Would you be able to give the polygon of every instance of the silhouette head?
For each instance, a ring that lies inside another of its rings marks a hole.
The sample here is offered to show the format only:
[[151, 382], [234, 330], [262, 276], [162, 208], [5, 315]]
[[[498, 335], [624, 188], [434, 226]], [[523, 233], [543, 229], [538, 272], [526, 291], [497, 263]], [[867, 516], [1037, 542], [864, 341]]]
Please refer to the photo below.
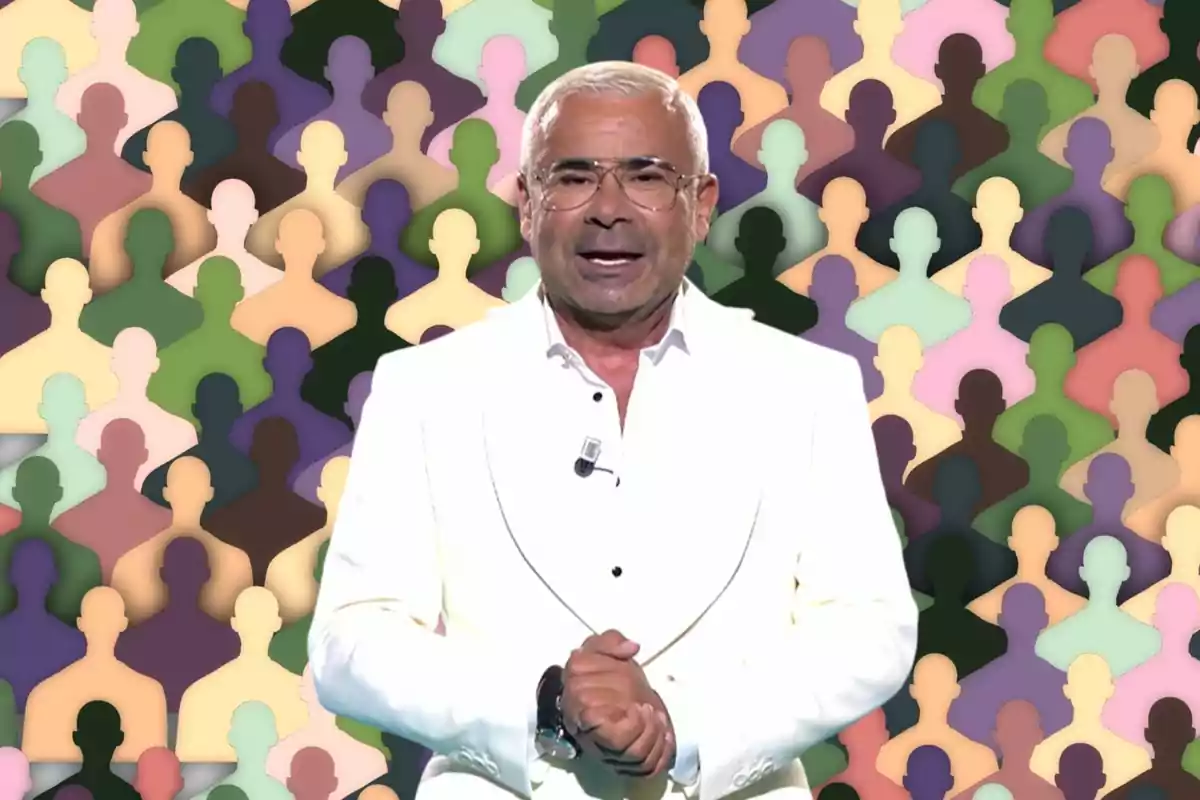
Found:
[[247, 183], [238, 179], [226, 179], [217, 184], [211, 196], [211, 208], [207, 213], [207, 218], [219, 235], [239, 243], [244, 242], [250, 229], [259, 218], [254, 191]]
[[[248, 81], [234, 90], [229, 118], [237, 133], [239, 146], [246, 150], [265, 151], [272, 131], [279, 122], [279, 112], [274, 91], [270, 85], [261, 81]], [[277, 2], [277, 0], [251, 0], [251, 5], [257, 2]], [[256, 45], [255, 54], [259, 53]]]
[[499, 159], [500, 153], [494, 128], [486, 120], [479, 118], [469, 118], [462, 121], [454, 128], [449, 158], [459, 172], [461, 185], [479, 185], [485, 182], [491, 169]]
[[506, 277], [506, 283], [501, 293], [502, 299], [510, 303], [515, 302], [537, 286], [540, 281], [540, 271], [535, 260], [528, 256], [523, 256], [513, 260], [507, 268]]
[[201, 439], [205, 439], [205, 432], [219, 437], [224, 433], [228, 433], [234, 421], [243, 412], [239, 386], [233, 378], [223, 373], [210, 373], [200, 379], [196, 389], [195, 400], [191, 409], [194, 416], [200, 423]]
[[409, 143], [410, 148], [418, 148], [425, 131], [435, 121], [429, 91], [421, 84], [415, 81], [407, 80], [398, 82], [390, 91], [387, 98], [387, 106], [382, 118], [384, 122], [393, 133], [394, 139]]
[[951, 770], [950, 758], [942, 749], [934, 745], [920, 745], [910, 753], [905, 774], [903, 778], [903, 784], [913, 798], [921, 799], [942, 800], [953, 786], [954, 780]]
[[163, 268], [174, 247], [174, 236], [171, 220], [164, 212], [156, 208], [140, 208], [130, 217], [125, 234], [124, 246], [131, 259], [135, 276], [148, 281], [161, 281], [163, 277]]
[[859, 793], [851, 785], [841, 782], [830, 782], [821, 787], [818, 794], [816, 796], [816, 800], [861, 800]]
[[863, 186], [852, 178], [842, 176], [833, 179], [826, 185], [822, 193], [821, 204], [818, 215], [830, 232], [831, 238], [853, 239], [864, 222], [868, 219], [869, 211]]
[[85, 134], [89, 142], [93, 142], [98, 146], [108, 149], [114, 148], [118, 135], [128, 121], [124, 97], [120, 89], [108, 83], [94, 83], [85, 90], [80, 99], [80, 108], [76, 121]]
[[177, 515], [186, 514], [198, 520], [205, 505], [213, 499], [214, 491], [211, 482], [211, 474], [206, 464], [198, 458], [190, 456], [182, 456], [173, 461], [168, 468], [166, 484], [163, 490], [163, 498]]
[[1126, 319], [1148, 320], [1154, 305], [1162, 296], [1162, 286], [1157, 265], [1150, 257], [1141, 254], [1128, 256], [1119, 266], [1113, 294], [1121, 303], [1125, 311]]
[[188, 536], [178, 536], [170, 541], [163, 550], [162, 561], [159, 573], [163, 583], [168, 589], [168, 594], [171, 599], [177, 598], [183, 603], [195, 600], [211, 575], [208, 553], [199, 539]]
[[1045, 246], [1055, 277], [1077, 279], [1093, 248], [1093, 229], [1091, 220], [1085, 211], [1078, 207], [1068, 205], [1059, 208], [1052, 212], [1048, 220], [1045, 237]]
[[657, 70], [673, 78], [677, 79], [680, 75], [675, 48], [671, 41], [662, 35], [652, 34], [640, 39], [634, 46], [631, 58], [634, 62]]
[[61, 43], [49, 36], [42, 36], [30, 40], [24, 47], [21, 54], [21, 61], [18, 71], [18, 79], [26, 87], [27, 95], [32, 98], [51, 98], [69, 76], [65, 52]]
[[1007, 539], [1008, 547], [1018, 554], [1021, 562], [1044, 568], [1051, 554], [1058, 546], [1055, 519], [1045, 507], [1034, 505], [1028, 505], [1018, 510], [1013, 519], [1010, 535]]
[[347, 394], [347, 401], [342, 408], [356, 427], [359, 423], [365, 402], [371, 391], [373, 372], [366, 371], [358, 374], [350, 381]]
[[1095, 718], [1114, 691], [1114, 686], [1110, 668], [1102, 656], [1091, 653], [1085, 653], [1076, 657], [1070, 664], [1067, 671], [1067, 682], [1062, 690], [1075, 710], [1077, 719]]
[[178, 188], [184, 172], [194, 159], [189, 133], [182, 124], [168, 119], [155, 124], [150, 129], [146, 139], [146, 149], [144, 153], [144, 162], [156, 180], [160, 180], [174, 188]]
[[116, 50], [123, 49], [132, 41], [139, 31], [136, 6], [134, 0], [96, 0], [93, 6], [91, 20], [91, 32], [100, 48]]
[[733, 133], [745, 121], [740, 96], [735, 87], [724, 81], [712, 81], [704, 86], [697, 95], [696, 102], [704, 120], [708, 135], [709, 152], [715, 153], [728, 151], [728, 142], [731, 142]]
[[1154, 378], [1142, 370], [1130, 369], [1119, 374], [1114, 382], [1112, 396], [1109, 407], [1118, 424], [1118, 431], [1123, 429], [1137, 433], [1143, 432], [1150, 418], [1158, 409], [1157, 391]]
[[329, 510], [331, 515], [335, 513], [343, 491], [349, 468], [349, 457], [343, 455], [330, 458], [323, 466], [320, 475], [320, 481], [316, 491], [317, 499]]
[[[1193, 325], [1184, 336], [1180, 358], [1180, 363], [1183, 369], [1190, 375], [1195, 375], [1200, 369], [1200, 325]], [[1194, 385], [1200, 389], [1200, 379]], [[0, 264], [4, 263], [0, 259]]]
[[29, 456], [19, 463], [17, 468], [12, 491], [13, 500], [22, 512], [22, 525], [31, 525], [38, 521], [42, 524], [48, 524], [53, 508], [61, 499], [63, 494], [58, 467], [49, 459], [41, 456]]
[[[1034, 145], [1042, 129], [1048, 122], [1050, 114], [1046, 92], [1040, 83], [1026, 78], [1022, 78], [1012, 82], [1005, 90], [999, 117], [1001, 122], [1006, 126], [1013, 141], [1018, 143]], [[1024, 0], [1028, 2], [1042, 2], [1042, 0]]]
[[1191, 585], [1184, 583], [1169, 583], [1162, 588], [1156, 600], [1153, 624], [1161, 633], [1166, 647], [1175, 646], [1185, 651], [1192, 636], [1200, 627], [1200, 601]]
[[1103, 760], [1099, 752], [1090, 744], [1079, 742], [1067, 746], [1060, 756], [1054, 783], [1063, 792], [1065, 800], [1094, 800], [1107, 781], [1107, 777], [1103, 770]]
[[0, 184], [0, 189], [8, 188], [14, 191], [20, 191], [29, 186], [32, 174], [43, 159], [38, 132], [31, 124], [22, 120], [10, 120], [0, 127], [0, 174], [5, 176], [4, 184]]
[[302, 381], [312, 366], [310, 341], [303, 331], [292, 327], [282, 327], [273, 332], [267, 342], [263, 365], [265, 369], [271, 377], [275, 396], [294, 395], [299, 392]]
[[959, 695], [961, 690], [957, 682], [957, 673], [953, 662], [946, 656], [936, 653], [931, 653], [920, 658], [914, 666], [912, 683], [908, 691], [923, 713], [929, 713], [932, 719], [943, 718], [952, 703]]
[[1035, 705], [1024, 698], [1006, 701], [1000, 708], [995, 719], [994, 738], [1003, 758], [1016, 759], [1016, 763], [1025, 763], [1020, 759], [1028, 759], [1038, 743], [1042, 741], [1044, 735], [1040, 725], [1040, 715]]
[[328, 53], [328, 64], [324, 71], [324, 76], [333, 87], [335, 97], [349, 96], [356, 102], [360, 99], [363, 90], [374, 75], [370, 48], [361, 38], [347, 35], [335, 39], [330, 46]]
[[1096, 182], [1115, 156], [1110, 128], [1102, 119], [1094, 117], [1080, 117], [1070, 127], [1063, 155], [1064, 159], [1074, 172], [1091, 178]]
[[[1145, 732], [1146, 740], [1154, 750], [1155, 760], [1176, 765], [1181, 761], [1187, 748], [1196, 737], [1191, 710], [1187, 703], [1177, 697], [1167, 696], [1155, 701], [1150, 708], [1147, 725]], [[1192, 604], [1196, 603], [1195, 591], [1185, 585], [1176, 584], [1165, 587], [1164, 592], [1168, 589], [1181, 589], [1190, 595]]]
[[917, 454], [912, 427], [904, 417], [892, 414], [879, 416], [871, 426], [880, 462], [881, 473], [885, 481], [900, 482], [905, 471]]
[[412, 203], [408, 190], [402, 182], [390, 179], [381, 179], [373, 182], [368, 188], [364, 196], [362, 212], [362, 219], [371, 231], [373, 243], [383, 242], [383, 246], [393, 249], [412, 217]]
[[1187, 82], [1176, 77], [1162, 83], [1155, 92], [1154, 105], [1149, 117], [1165, 138], [1176, 140], [1180, 145], [1185, 142], [1193, 126], [1200, 123], [1200, 110], [1197, 106], [1197, 91]]
[[508, 98], [514, 98], [520, 84], [527, 75], [526, 56], [524, 45], [518, 37], [506, 35], [496, 35], [487, 40], [482, 49], [478, 73], [481, 80], [487, 88], [487, 95]]
[[342, 131], [335, 123], [325, 120], [318, 120], [307, 124], [301, 135], [299, 149], [296, 154], [297, 161], [310, 180], [331, 188], [339, 170], [348, 160], [345, 139]]
[[1098, 38], [1093, 47], [1092, 58], [1088, 73], [1096, 83], [1099, 96], [1124, 98], [1130, 84], [1140, 71], [1137, 59], [1136, 49], [1128, 37], [1119, 33], [1110, 33]]
[[180, 762], [171, 749], [167, 747], [156, 746], [147, 749], [138, 757], [135, 777], [132, 784], [144, 800], [172, 800], [184, 787]]
[[[234, 709], [227, 740], [236, 754], [238, 763], [257, 766], [265, 763], [269, 750], [278, 742], [278, 734], [275, 716], [270, 707], [264, 703], [256, 700], [249, 700], [243, 702]], [[243, 597], [257, 589], [269, 593], [260, 587], [251, 587], [243, 591], [236, 602], [240, 608]], [[234, 623], [239, 619], [235, 616]]]
[[[40, 294], [43, 301], [49, 308], [52, 317], [77, 321], [84, 307], [93, 298], [88, 271], [77, 259], [61, 258], [52, 262], [47, 269], [43, 288]], [[0, 128], [0, 138], [5, 130], [20, 123], [10, 122]]]
[[202, 262], [198, 270], [194, 296], [203, 309], [205, 322], [228, 324], [234, 309], [244, 296], [240, 271], [235, 261], [223, 256], [210, 256]]
[[331, 797], [338, 784], [333, 757], [321, 747], [310, 746], [301, 748], [294, 754], [290, 763], [290, 772], [286, 782], [287, 787], [298, 800], [309, 798], [318, 798], [325, 799]]
[[853, 265], [845, 257], [838, 255], [827, 255], [820, 258], [814, 266], [809, 294], [824, 314], [832, 313], [836, 319], [844, 319], [844, 313], [858, 296], [859, 290]]
[[993, 176], [983, 181], [978, 187], [972, 212], [972, 218], [989, 234], [995, 233], [998, 239], [1008, 241], [1014, 228], [1024, 215], [1018, 187], [1008, 178], [1001, 176]]
[[905, 209], [898, 214], [894, 222], [893, 235], [889, 241], [889, 246], [899, 259], [902, 275], [925, 279], [929, 261], [941, 248], [941, 240], [938, 235], [936, 220], [930, 212], [918, 206], [914, 206]]
[[773, 270], [779, 256], [788, 245], [780, 216], [774, 209], [764, 205], [750, 208], [742, 216], [739, 222], [739, 230], [734, 242], [734, 247], [744, 260], [745, 278], [774, 281]]
[[[256, 644], [268, 642], [281, 627], [282, 621], [279, 615], [278, 601], [270, 591], [262, 587], [251, 586], [241, 591], [235, 602], [234, 614], [230, 624], [243, 642]], [[236, 750], [238, 745], [231, 742]], [[272, 728], [275, 723], [272, 717]]]
[[856, 146], [878, 148], [882, 147], [883, 138], [888, 128], [897, 118], [892, 92], [888, 86], [881, 81], [874, 79], [865, 79], [854, 86], [850, 91], [845, 119], [854, 131]]
[[1054, 29], [1054, 10], [1051, 0], [1011, 0], [1006, 24], [1006, 28], [1013, 36], [1019, 47], [1023, 44], [1031, 47], [1043, 43]]
[[1200, 33], [1197, 29], [1195, 8], [1184, 0], [1166, 0], [1162, 3], [1163, 13], [1159, 23], [1160, 29], [1165, 33], [1170, 44], [1171, 57], [1183, 60], [1194, 58], [1200, 43]]
[[139, 385], [145, 386], [151, 375], [156, 372], [160, 364], [157, 354], [157, 346], [152, 334], [141, 328], [129, 327], [119, 332], [114, 340], [112, 348], [111, 369], [120, 384]]
[[109, 486], [118, 487], [132, 486], [134, 478], [138, 470], [148, 459], [144, 433], [138, 423], [130, 419], [118, 418], [109, 422], [102, 430], [100, 444], [96, 456], [107, 472]]
[[32, 788], [32, 781], [29, 762], [23, 752], [15, 747], [5, 746], [0, 748], [0, 797], [13, 800], [24, 797]]
[[593, 0], [565, 0], [561, 2], [555, 2], [552, 9], [552, 15], [548, 25], [549, 31], [558, 41], [560, 54], [578, 52], [584, 48], [599, 28], [598, 14]]
[[803, 131], [793, 120], [781, 118], [768, 123], [763, 133], [758, 158], [769, 175], [777, 175], [790, 186], [795, 183], [795, 178], [800, 169], [807, 161], [809, 156]]
[[273, 416], [260, 420], [254, 428], [249, 454], [251, 459], [259, 469], [260, 485], [267, 486], [286, 485], [286, 477], [298, 460], [300, 455], [298, 435], [293, 424], [283, 417]]
[[997, 783], [989, 783], [980, 786], [972, 796], [970, 800], [1015, 800], [1012, 792], [1004, 785]]
[[125, 631], [128, 625], [124, 601], [117, 591], [107, 586], [98, 586], [90, 590], [85, 594], [81, 603], [81, 610], [76, 625], [87, 641], [89, 651], [111, 652], [120, 634]]
[[997, 622], [1007, 635], [1010, 648], [1017, 642], [1032, 647], [1039, 633], [1047, 627], [1049, 620], [1042, 593], [1035, 585], [1026, 583], [1018, 583], [1009, 587], [1003, 594], [1001, 610]]
[[58, 579], [59, 572], [53, 550], [45, 540], [38, 538], [27, 538], [14, 545], [8, 568], [8, 581], [17, 591], [19, 600], [22, 605], [27, 602], [36, 604], [39, 600], [44, 601]]
[[277, 57], [285, 41], [292, 31], [291, 12], [288, 0], [249, 0], [242, 28], [243, 32], [253, 45], [253, 52], [255, 56]]
[[232, 784], [221, 784], [211, 789], [207, 794], [208, 800], [250, 800], [244, 790]]
[[443, 8], [439, 0], [404, 0], [398, 11], [396, 30], [405, 41], [407, 58], [409, 49], [408, 41], [412, 40], [421, 42], [412, 48], [429, 46], [445, 31], [446, 25], [443, 15]]
[[1155, 238], [1164, 230], [1174, 215], [1174, 200], [1173, 191], [1166, 178], [1158, 174], [1149, 173], [1138, 176], [1130, 185], [1126, 197], [1126, 216], [1135, 228], [1135, 232], [1149, 238]]
[[1126, 504], [1134, 496], [1134, 486], [1130, 465], [1123, 456], [1114, 452], [1104, 452], [1095, 456], [1088, 465], [1087, 477], [1083, 489], [1084, 494], [1095, 509], [1097, 521], [1106, 512], [1117, 518]]
[[38, 407], [39, 415], [45, 422], [50, 431], [74, 431], [89, 412], [86, 400], [86, 392], [83, 382], [73, 374], [61, 371], [50, 376], [43, 385], [42, 400]]
[[816, 99], [824, 85], [834, 74], [828, 45], [822, 37], [813, 35], [802, 35], [792, 39], [788, 47], [785, 65], [785, 76], [793, 101], [804, 98]]
[[311, 278], [316, 261], [326, 249], [325, 228], [321, 218], [309, 208], [295, 207], [287, 212], [280, 220], [274, 247], [284, 260], [285, 270], [298, 277]]
[[865, 52], [890, 52], [892, 44], [903, 28], [900, 0], [860, 0], [853, 28], [860, 38]]
[[1079, 573], [1088, 588], [1090, 601], [1105, 600], [1114, 603], [1119, 588], [1130, 575], [1125, 546], [1113, 536], [1101, 535], [1091, 540], [1085, 547], [1083, 561]]
[[996, 420], [1006, 407], [1002, 383], [995, 373], [985, 369], [975, 369], [967, 372], [959, 383], [958, 397], [955, 402], [954, 409], [962, 417], [966, 430], [991, 431]]
[[981, 255], [974, 258], [968, 266], [962, 294], [969, 303], [976, 321], [985, 320], [997, 320], [1002, 309], [1012, 296], [1012, 287], [1007, 266], [1003, 260], [994, 255]]
[[[77, 713], [75, 729], [72, 734], [73, 741], [78, 748], [85, 763], [110, 764], [116, 749], [124, 742], [124, 733], [121, 726], [120, 714], [113, 705], [102, 700], [94, 700], [84, 704]], [[110, 590], [114, 595], [115, 590]]]
[[982, 48], [977, 39], [966, 33], [952, 33], [943, 40], [939, 48], [937, 62], [934, 66], [934, 74], [943, 83], [945, 96], [959, 98], [969, 98], [975, 86], [987, 71], [982, 52]]
[[923, 363], [923, 350], [919, 336], [912, 328], [901, 325], [893, 325], [883, 331], [877, 344], [877, 353], [872, 362], [888, 382], [895, 381], [908, 388]]
[[203, 37], [189, 37], [180, 43], [176, 51], [175, 64], [171, 72], [171, 78], [179, 85], [181, 96], [195, 95], [198, 100], [206, 101], [214, 86], [222, 77], [219, 51], [212, 41]]
[[736, 46], [751, 29], [746, 0], [705, 0], [703, 7], [703, 17], [699, 24], [700, 31], [709, 41], [711, 48], [728, 51], [732, 49], [736, 51]]
[[465, 210], [458, 208], [447, 208], [436, 217], [432, 226], [430, 239], [428, 243], [430, 251], [437, 261], [439, 277], [465, 279], [467, 270], [471, 257], [478, 253], [480, 246], [475, 219]]
[[376, 321], [381, 325], [387, 310], [398, 298], [395, 276], [391, 263], [381, 256], [367, 255], [359, 259], [352, 268], [350, 281], [347, 290], [347, 296], [355, 306], [358, 312], [358, 327], [365, 321]]
[[1039, 414], [1028, 420], [1022, 432], [1022, 437], [1019, 453], [1030, 466], [1031, 470], [1049, 477], [1056, 483], [1062, 468], [1070, 453], [1067, 430], [1063, 422], [1051, 414]]
[[1031, 337], [1026, 363], [1035, 374], [1039, 390], [1046, 387], [1062, 389], [1063, 381], [1075, 362], [1073, 337], [1067, 329], [1058, 323], [1045, 323], [1036, 328]]

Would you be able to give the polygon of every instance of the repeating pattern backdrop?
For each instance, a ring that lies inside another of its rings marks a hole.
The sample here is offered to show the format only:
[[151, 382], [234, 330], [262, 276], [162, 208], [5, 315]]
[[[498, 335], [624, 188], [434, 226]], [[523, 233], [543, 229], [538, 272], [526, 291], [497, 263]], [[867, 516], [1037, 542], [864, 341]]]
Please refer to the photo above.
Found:
[[513, 209], [520, 129], [532, 100], [555, 76], [592, 60], [634, 60], [676, 76], [704, 113], [722, 202], [688, 277], [719, 303], [751, 308], [762, 322], [854, 356], [861, 363], [884, 480], [921, 614], [917, 663], [908, 685], [889, 704], [804, 754], [819, 800], [1132, 800], [1200, 798], [1200, 465], [1200, 57], [1200, 4], [1186, 0], [432, 0], [266, 0], [0, 0], [0, 605], [0, 798], [314, 800], [412, 798], [427, 751], [321, 709], [306, 668], [306, 633], [371, 371], [381, 354], [447, 335], [532, 290], [539, 278]]

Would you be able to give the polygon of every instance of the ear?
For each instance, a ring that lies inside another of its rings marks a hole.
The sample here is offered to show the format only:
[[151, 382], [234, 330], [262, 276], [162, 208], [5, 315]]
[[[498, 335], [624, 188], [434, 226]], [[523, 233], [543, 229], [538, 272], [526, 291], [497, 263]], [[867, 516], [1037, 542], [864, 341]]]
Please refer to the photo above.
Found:
[[517, 206], [519, 215], [521, 236], [527, 242], [531, 240], [532, 232], [532, 201], [530, 191], [524, 175], [519, 173], [517, 177]]

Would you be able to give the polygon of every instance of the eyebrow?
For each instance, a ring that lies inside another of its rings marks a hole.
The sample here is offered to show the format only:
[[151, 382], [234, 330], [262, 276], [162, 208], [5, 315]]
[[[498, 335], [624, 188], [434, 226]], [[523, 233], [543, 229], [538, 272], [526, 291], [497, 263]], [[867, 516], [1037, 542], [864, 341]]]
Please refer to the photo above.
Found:
[[[676, 170], [675, 166], [668, 161], [652, 156], [643, 155], [612, 160], [629, 167], [640, 168], [652, 166], [661, 166], [672, 170]], [[594, 167], [598, 161], [608, 159], [594, 159], [579, 157], [572, 157], [553, 162], [547, 171], [582, 169], [589, 169]]]

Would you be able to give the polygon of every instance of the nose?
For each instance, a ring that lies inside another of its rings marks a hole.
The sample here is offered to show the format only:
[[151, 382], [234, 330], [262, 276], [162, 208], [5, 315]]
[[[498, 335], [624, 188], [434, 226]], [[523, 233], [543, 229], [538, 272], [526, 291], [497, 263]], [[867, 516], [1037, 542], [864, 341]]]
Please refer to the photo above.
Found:
[[587, 219], [608, 229], [620, 221], [629, 221], [629, 206], [630, 202], [615, 174], [610, 172], [601, 177], [597, 190], [589, 204]]

